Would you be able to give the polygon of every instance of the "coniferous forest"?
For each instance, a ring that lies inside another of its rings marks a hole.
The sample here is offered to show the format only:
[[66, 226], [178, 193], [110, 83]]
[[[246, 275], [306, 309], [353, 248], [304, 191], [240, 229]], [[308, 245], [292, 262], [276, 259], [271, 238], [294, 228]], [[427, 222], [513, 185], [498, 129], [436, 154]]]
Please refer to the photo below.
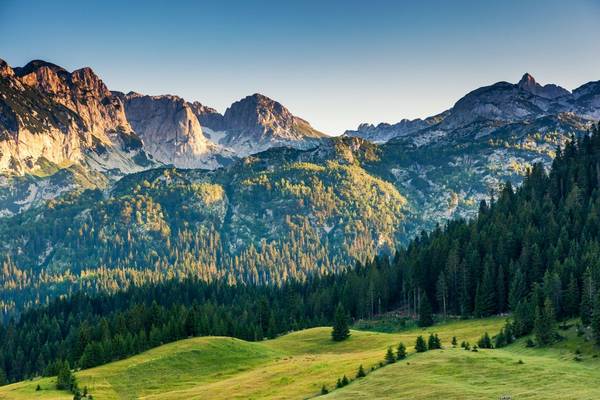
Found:
[[579, 317], [584, 325], [591, 325], [596, 337], [600, 338], [600, 131], [597, 126], [590, 135], [575, 139], [559, 150], [549, 172], [537, 164], [529, 171], [522, 186], [515, 188], [508, 184], [488, 202], [481, 202], [478, 217], [470, 221], [458, 220], [421, 235], [392, 257], [382, 256], [339, 274], [309, 277], [302, 282], [291, 280], [280, 285], [230, 285], [224, 281], [205, 282], [195, 279], [148, 284], [111, 294], [77, 294], [25, 312], [0, 328], [0, 381], [10, 382], [41, 374], [54, 374], [66, 360], [70, 365], [85, 368], [120, 359], [158, 345], [191, 336], [204, 335], [227, 335], [250, 340], [259, 340], [293, 330], [319, 325], [330, 325], [341, 312], [353, 319], [372, 316], [395, 308], [417, 316], [424, 326], [433, 322], [432, 314], [480, 317], [511, 312], [510, 337], [534, 332], [539, 343], [552, 340], [553, 321]]

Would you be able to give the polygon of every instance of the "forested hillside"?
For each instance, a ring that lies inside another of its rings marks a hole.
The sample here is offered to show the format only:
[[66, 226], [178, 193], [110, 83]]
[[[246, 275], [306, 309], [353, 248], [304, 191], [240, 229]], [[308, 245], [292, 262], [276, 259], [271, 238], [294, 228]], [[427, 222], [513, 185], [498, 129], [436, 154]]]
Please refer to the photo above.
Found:
[[584, 325], [591, 325], [596, 338], [600, 338], [600, 232], [598, 214], [600, 203], [600, 128], [591, 134], [567, 144], [557, 155], [549, 174], [538, 164], [528, 173], [523, 185], [515, 190], [509, 183], [489, 205], [482, 201], [478, 217], [471, 221], [455, 221], [419, 237], [404, 249], [398, 250], [390, 262], [386, 255], [350, 271], [324, 277], [310, 276], [303, 282], [290, 282], [281, 286], [229, 285], [222, 279], [207, 283], [198, 280], [172, 281], [156, 285], [151, 284], [116, 294], [91, 296], [82, 294], [24, 313], [18, 322], [11, 322], [0, 330], [1, 367], [10, 381], [42, 373], [55, 373], [58, 361], [86, 367], [125, 357], [158, 344], [193, 335], [217, 334], [252, 339], [273, 336], [290, 330], [332, 322], [335, 306], [340, 305], [353, 319], [399, 308], [409, 313], [418, 313], [422, 324], [431, 323], [430, 313], [484, 316], [511, 311], [515, 322], [511, 337], [531, 332], [533, 325], [552, 327], [553, 318], [580, 317]]
[[0, 221], [0, 234], [2, 261], [0, 301], [6, 315], [27, 305], [47, 302], [51, 298], [77, 290], [110, 292], [143, 283], [197, 277], [207, 282], [222, 279], [230, 283], [280, 285], [289, 279], [302, 281], [311, 276], [338, 272], [370, 259], [380, 253], [392, 254], [403, 236], [402, 223], [407, 202], [393, 185], [367, 173], [362, 166], [363, 162], [377, 159], [378, 147], [360, 139], [343, 138], [309, 151], [284, 148], [274, 149], [246, 159], [228, 168], [215, 171], [167, 169], [157, 169], [127, 176], [108, 192], [93, 190], [51, 201], [45, 206]]

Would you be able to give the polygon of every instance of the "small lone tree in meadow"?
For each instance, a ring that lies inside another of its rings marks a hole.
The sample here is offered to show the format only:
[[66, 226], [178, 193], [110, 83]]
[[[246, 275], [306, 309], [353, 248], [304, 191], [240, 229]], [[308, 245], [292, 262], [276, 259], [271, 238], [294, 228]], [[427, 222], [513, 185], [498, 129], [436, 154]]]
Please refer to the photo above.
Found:
[[349, 384], [350, 382], [346, 375], [344, 375], [341, 381], [343, 387], [344, 386], [345, 386]]
[[458, 343], [457, 340], [456, 336], [453, 336], [452, 341], [451, 343], [453, 347], [456, 347]]
[[479, 348], [485, 349], [489, 349], [493, 348], [492, 341], [488, 333], [486, 331], [483, 336], [479, 339], [478, 343], [477, 343]]
[[441, 349], [441, 341], [438, 336], [437, 334], [430, 334], [428, 341], [428, 349], [431, 350], [437, 349]]
[[385, 357], [385, 361], [388, 365], [389, 364], [395, 363], [396, 359], [391, 347], [388, 347]]
[[418, 336], [416, 340], [415, 349], [416, 352], [423, 352], [427, 351], [427, 345], [423, 336]]
[[340, 303], [336, 310], [332, 332], [331, 334], [334, 341], [342, 341], [348, 338], [350, 335], [348, 324], [347, 317], [342, 305]]
[[358, 369], [356, 376], [356, 378], [361, 378], [366, 376], [366, 374], [362, 365], [363, 364], [361, 364]]
[[397, 350], [397, 360], [401, 360], [406, 358], [407, 354], [405, 345], [402, 343], [400, 343]]

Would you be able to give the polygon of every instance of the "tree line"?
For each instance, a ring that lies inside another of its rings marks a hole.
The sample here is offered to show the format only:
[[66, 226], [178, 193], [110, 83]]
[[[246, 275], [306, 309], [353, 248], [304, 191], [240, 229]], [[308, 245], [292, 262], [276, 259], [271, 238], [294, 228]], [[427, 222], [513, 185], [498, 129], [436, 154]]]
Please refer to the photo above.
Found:
[[381, 256], [338, 274], [308, 277], [302, 281], [290, 280], [280, 285], [232, 285], [225, 280], [205, 281], [195, 278], [140, 285], [118, 293], [92, 295], [81, 293], [52, 301], [46, 306], [30, 310], [0, 328], [0, 379], [11, 382], [36, 375], [55, 373], [56, 364], [67, 362], [72, 366], [86, 368], [129, 356], [163, 343], [198, 335], [227, 335], [249, 340], [260, 340], [293, 330], [319, 325], [332, 325], [339, 307], [350, 318], [366, 318], [396, 308], [418, 317], [422, 326], [433, 324], [433, 314], [483, 317], [511, 311], [514, 319], [503, 335], [512, 337], [530, 333], [538, 326], [536, 333], [543, 340], [545, 329], [557, 320], [579, 316], [584, 325], [592, 327], [600, 341], [600, 131], [596, 126], [591, 134], [572, 141], [559, 150], [549, 172], [535, 164], [518, 190], [508, 184], [488, 202], [481, 201], [478, 217], [470, 221], [458, 220], [421, 235], [392, 257]]

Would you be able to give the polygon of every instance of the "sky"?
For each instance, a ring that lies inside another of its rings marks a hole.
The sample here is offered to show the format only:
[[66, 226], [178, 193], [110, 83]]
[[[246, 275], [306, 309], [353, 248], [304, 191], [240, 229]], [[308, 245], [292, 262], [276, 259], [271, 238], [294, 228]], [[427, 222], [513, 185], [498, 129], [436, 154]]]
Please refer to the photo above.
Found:
[[233, 102], [257, 91], [281, 102], [294, 114], [308, 120], [315, 128], [336, 136], [363, 123], [393, 122], [434, 115], [447, 109], [470, 90], [499, 81], [516, 82], [528, 71], [541, 83], [556, 83], [570, 90], [586, 82], [600, 79], [600, 0], [440, 1], [319, 0], [239, 1], [38, 1], [0, 0], [0, 57], [13, 66], [21, 66], [33, 59], [44, 59], [71, 70], [90, 65], [112, 90], [134, 91], [146, 94], [172, 94], [213, 107], [222, 112]]

